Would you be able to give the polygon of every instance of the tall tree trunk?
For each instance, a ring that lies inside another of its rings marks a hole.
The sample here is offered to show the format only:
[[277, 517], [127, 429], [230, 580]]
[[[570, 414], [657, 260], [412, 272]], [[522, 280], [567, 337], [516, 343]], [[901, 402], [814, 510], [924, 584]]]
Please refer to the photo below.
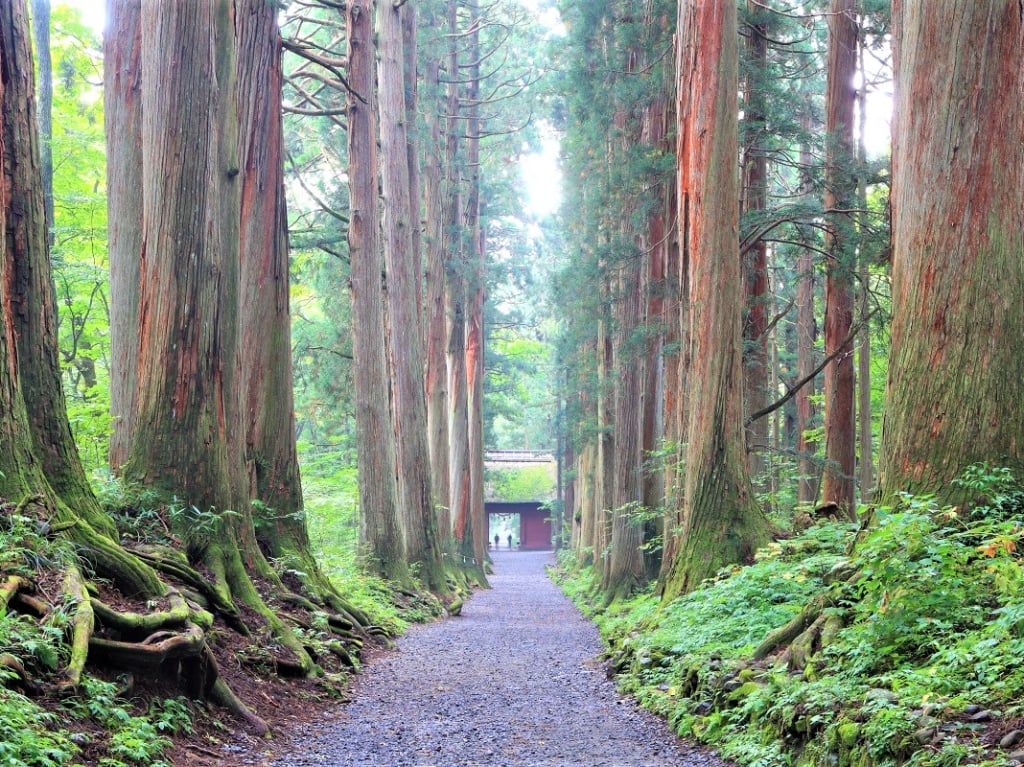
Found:
[[1024, 363], [1019, 342], [1024, 333], [1024, 144], [1024, 12], [1020, 4], [994, 0], [930, 3], [900, 0], [893, 7], [896, 76], [893, 163], [893, 300], [892, 345], [881, 451], [881, 495], [887, 499], [899, 491], [956, 495], [950, 481], [971, 463], [989, 461], [1024, 469]]
[[858, 40], [858, 58], [861, 83], [857, 96], [859, 125], [858, 136], [858, 171], [857, 194], [859, 246], [860, 316], [864, 326], [858, 335], [857, 376], [858, 399], [857, 411], [859, 439], [858, 479], [861, 503], [868, 502], [875, 484], [873, 463], [874, 457], [872, 420], [871, 339], [871, 326], [865, 322], [871, 310], [869, 255], [866, 247], [868, 238], [867, 157], [866, 137], [867, 123], [867, 78], [865, 72], [865, 46]]
[[137, 372], [141, 253], [142, 249], [142, 199], [138, 192], [142, 187], [141, 0], [106, 0], [107, 29], [104, 40], [104, 118], [107, 152], [108, 209], [117, 214], [108, 216], [108, 249], [111, 314], [111, 369], [119, 372], [111, 377], [110, 394], [113, 423], [109, 459], [115, 472], [125, 463], [134, 434], [137, 390]]
[[[247, 486], [241, 452], [228, 449], [235, 437], [244, 433], [235, 393], [239, 385], [238, 362], [239, 295], [237, 119], [233, 102], [235, 52], [230, 5], [222, 0], [199, 7], [197, 3], [162, 10], [155, 5], [142, 7], [142, 93], [144, 103], [163, 105], [160, 110], [145, 110], [142, 123], [143, 165], [143, 228], [138, 366], [137, 422], [127, 464], [134, 478], [153, 485], [201, 511], [247, 510]], [[161, 59], [165, 50], [181, 50], [181, 65], [196, 76], [172, 76]], [[205, 539], [191, 541], [197, 552], [206, 546]]]
[[38, 98], [37, 118], [40, 144], [40, 160], [44, 201], [44, 208], [48, 230], [48, 242], [51, 247], [54, 243], [54, 208], [53, 185], [52, 134], [52, 115], [53, 85], [52, 62], [50, 43], [50, 0], [32, 0], [32, 28], [35, 45], [35, 55], [38, 68], [37, 94]]
[[[815, 345], [817, 337], [817, 324], [815, 316], [815, 275], [813, 253], [808, 247], [803, 247], [797, 261], [797, 289], [796, 302], [797, 314], [796, 337], [798, 380], [807, 380], [815, 368]], [[818, 473], [815, 457], [818, 442], [808, 437], [815, 411], [812, 398], [815, 392], [815, 383], [812, 379], [795, 393], [798, 466], [798, 500], [801, 504], [810, 505], [816, 502], [818, 495]], [[801, 167], [810, 168], [813, 160], [809, 146], [801, 147]], [[809, 110], [802, 118], [802, 125], [805, 132], [810, 134], [811, 122]], [[810, 184], [805, 182], [804, 187], [809, 190]]]
[[0, 248], [0, 435], [0, 497], [18, 502], [39, 494], [48, 514], [56, 521], [75, 522], [68, 534], [92, 561], [98, 571], [116, 581], [129, 595], [156, 596], [164, 592], [155, 574], [129, 557], [118, 547], [115, 527], [93, 495], [80, 461], [67, 418], [57, 353], [55, 296], [50, 264], [35, 109], [35, 95], [26, 0], [11, 0], [0, 5], [0, 69], [6, 74], [0, 86], [0, 141], [4, 186], [0, 216], [6, 236]]
[[[445, 306], [445, 276], [444, 196], [442, 166], [441, 116], [445, 107], [440, 80], [441, 61], [432, 54], [425, 68], [422, 100], [426, 140], [423, 155], [424, 243], [426, 274], [426, 365], [425, 380], [427, 404], [428, 436], [435, 503], [438, 511], [438, 527], [445, 549], [451, 537], [451, 499], [449, 469], [448, 392], [446, 347], [447, 325]], [[432, 29], [441, 27], [441, 21], [434, 15], [434, 4], [427, 4], [425, 16], [426, 25]]]
[[[55, 312], [34, 107], [33, 69], [29, 44], [27, 7], [24, 0], [11, 0], [0, 5], [0, 70], [6, 74], [0, 85], [0, 154], [3, 158], [4, 193], [0, 213], [0, 224], [7, 233], [0, 248], [0, 498], [17, 500], [22, 511], [64, 528], [83, 562], [113, 583], [124, 594], [135, 598], [160, 599], [171, 593], [153, 569], [118, 545], [113, 525], [92, 494], [79, 461], [66, 416], [57, 357]], [[74, 611], [70, 658], [56, 679], [57, 690], [70, 690], [79, 685], [97, 622], [91, 608], [82, 608], [82, 594], [67, 592], [65, 604]], [[266, 733], [266, 725], [247, 711], [215, 674], [202, 674], [210, 682], [196, 691], [233, 703], [255, 732]], [[63, 561], [69, 581], [80, 580], [80, 566]], [[205, 642], [199, 652], [210, 658]]]
[[418, 563], [426, 586], [440, 593], [447, 593], [442, 553], [433, 506], [427, 430], [421, 326], [418, 302], [420, 275], [418, 262], [413, 256], [413, 223], [410, 219], [412, 189], [409, 185], [402, 15], [408, 11], [406, 5], [380, 3], [377, 8], [379, 46], [378, 76], [380, 125], [381, 190], [383, 205], [383, 242], [387, 279], [388, 313], [393, 367], [400, 502], [407, 558], [412, 563]]
[[739, 193], [735, 162], [738, 153], [737, 102], [738, 80], [737, 22], [735, 4], [680, 0], [677, 55], [678, 99], [679, 223], [689, 262], [689, 323], [690, 365], [687, 378], [689, 403], [682, 537], [663, 591], [666, 599], [692, 589], [726, 563], [744, 561], [768, 536], [767, 522], [755, 503], [747, 467], [743, 423], [741, 298], [742, 290], [738, 244]]
[[357, 454], [361, 517], [360, 539], [374, 570], [400, 583], [409, 579], [398, 505], [395, 435], [391, 403], [383, 286], [381, 279], [383, 264], [378, 237], [377, 119], [374, 70], [375, 59], [372, 2], [350, 2], [346, 9], [348, 37], [348, 74], [351, 90], [348, 94], [348, 137], [350, 220], [348, 233], [353, 314], [353, 368], [356, 402]]
[[838, 355], [824, 370], [826, 463], [822, 491], [822, 504], [834, 504], [849, 518], [855, 518], [855, 455], [856, 433], [854, 417], [855, 375], [852, 337], [855, 260], [853, 223], [849, 211], [857, 194], [851, 165], [854, 160], [853, 123], [856, 92], [853, 83], [857, 60], [858, 31], [855, 13], [855, 0], [833, 0], [828, 18], [829, 38], [826, 114], [827, 149], [824, 205], [830, 220], [825, 246], [827, 254], [824, 337], [826, 355]]
[[[243, 603], [260, 615], [299, 670], [311, 674], [315, 665], [294, 634], [266, 604], [253, 584], [253, 574], [281, 585], [256, 543], [245, 460], [246, 430], [242, 410], [244, 380], [240, 372], [240, 213], [239, 120], [235, 99], [237, 52], [234, 24], [249, 24], [248, 17], [235, 18], [236, 3], [220, 0], [214, 3], [145, 4], [141, 18], [141, 93], [143, 103], [162, 105], [160, 109], [142, 110], [142, 220], [136, 416], [124, 472], [128, 479], [158, 490], [180, 507], [176, 523], [190, 559], [209, 572], [212, 590], [223, 604]], [[178, 50], [181, 69], [169, 70], [162, 57], [165, 50]], [[113, 209], [111, 219], [123, 213]]]
[[[400, 15], [401, 25], [406, 114], [405, 119], [406, 159], [408, 170], [410, 235], [412, 244], [410, 255], [417, 278], [415, 285], [416, 317], [424, 318], [423, 275], [424, 271], [421, 222], [422, 214], [422, 190], [419, 142], [419, 80], [417, 54], [417, 3], [407, 3]], [[421, 320], [418, 326], [421, 336], [420, 347], [426, 349], [426, 323]]]
[[247, 497], [258, 501], [253, 510], [257, 541], [264, 555], [296, 574], [308, 598], [342, 612], [351, 612], [350, 606], [323, 573], [312, 552], [305, 518], [296, 446], [291, 349], [289, 291], [289, 256], [283, 163], [281, 38], [276, 8], [262, 0], [235, 0], [236, 13], [241, 20], [235, 27], [237, 49], [235, 103], [238, 119], [240, 306], [240, 398], [245, 436]]
[[[481, 220], [480, 139], [482, 124], [480, 116], [480, 28], [481, 22], [478, 0], [465, 0], [468, 17], [467, 64], [463, 69], [467, 81], [465, 107], [467, 185], [463, 229], [466, 235], [465, 267], [469, 282], [466, 298], [466, 373], [469, 473], [469, 529], [467, 537], [472, 545], [473, 561], [481, 566], [486, 557], [488, 531], [484, 500], [483, 391], [484, 377], [484, 305], [486, 245], [483, 224]], [[482, 566], [475, 574], [479, 582], [486, 586], [486, 578]]]
[[642, 410], [644, 371], [643, 349], [635, 340], [643, 310], [643, 286], [641, 275], [644, 264], [639, 255], [633, 255], [630, 262], [620, 268], [616, 286], [615, 349], [615, 374], [612, 395], [614, 408], [615, 454], [610, 513], [610, 544], [603, 583], [606, 603], [629, 596], [644, 580], [646, 572], [642, 550], [644, 527], [637, 518], [641, 510], [642, 488]]
[[[613, 430], [613, 409], [612, 386], [613, 364], [612, 345], [608, 330], [609, 320], [603, 316], [598, 320], [597, 361], [598, 375], [596, 397], [597, 448], [594, 472], [594, 505], [595, 517], [592, 533], [592, 545], [595, 563], [605, 568], [607, 561], [606, 555], [610, 541], [610, 511], [614, 502], [614, 490], [615, 442]], [[607, 287], [602, 284], [602, 316], [607, 310]]]
[[[55, 294], [49, 262], [48, 231], [42, 182], [42, 172], [27, 10], [23, 1], [4, 9], [7, 34], [13, 36], [4, 43], [9, 66], [19, 61], [22, 69], [3, 69], [4, 196], [7, 209], [6, 234], [5, 299], [13, 372], [31, 403], [28, 413], [35, 451], [42, 462], [42, 472], [55, 492], [73, 508], [97, 509], [71, 435], [62, 388], [52, 386], [52, 379], [60, 380], [61, 372], [57, 352]], [[91, 520], [98, 528], [112, 533], [113, 523], [98, 516]]]
[[[767, 204], [767, 154], [762, 142], [766, 134], [768, 25], [763, 19], [767, 12], [751, 0], [746, 0], [747, 12], [755, 19], [748, 29], [746, 41], [748, 74], [744, 87], [744, 102], [745, 144], [743, 155], [743, 213], [756, 217], [762, 214]], [[744, 255], [742, 259], [745, 315], [743, 327], [744, 349], [744, 394], [746, 415], [760, 411], [768, 404], [769, 378], [768, 351], [768, 306], [770, 301], [768, 280], [767, 243], [760, 238]], [[765, 470], [764, 452], [769, 448], [769, 418], [758, 418], [747, 425], [747, 447], [750, 473], [756, 482]]]
[[[276, 9], [262, 0], [237, 0], [238, 12], [246, 22], [236, 26], [238, 56], [236, 98], [239, 126], [240, 213], [239, 217], [241, 368], [249, 496], [262, 502], [255, 513], [259, 543], [267, 555], [312, 578], [319, 569], [312, 557], [305, 522], [295, 438], [290, 326], [287, 221], [284, 185], [281, 104], [281, 43]], [[326, 579], [319, 578], [321, 588], [327, 585]]]

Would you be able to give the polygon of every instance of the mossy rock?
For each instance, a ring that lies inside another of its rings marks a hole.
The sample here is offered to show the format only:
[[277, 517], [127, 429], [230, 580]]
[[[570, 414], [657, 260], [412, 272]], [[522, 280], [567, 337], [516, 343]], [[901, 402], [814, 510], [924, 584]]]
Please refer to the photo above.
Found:
[[860, 725], [851, 721], [844, 721], [837, 726], [837, 739], [840, 746], [845, 749], [851, 749], [856, 746], [860, 735]]
[[733, 704], [738, 704], [754, 693], [762, 689], [765, 685], [753, 681], [749, 681], [743, 683], [729, 694], [728, 701]]

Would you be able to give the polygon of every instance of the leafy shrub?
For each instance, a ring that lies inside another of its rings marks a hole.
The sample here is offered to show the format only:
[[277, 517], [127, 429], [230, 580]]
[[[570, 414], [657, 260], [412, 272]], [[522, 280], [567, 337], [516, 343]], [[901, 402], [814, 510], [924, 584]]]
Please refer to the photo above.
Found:
[[[1024, 653], [1024, 569], [1020, 550], [1024, 524], [1024, 490], [1009, 470], [981, 465], [969, 468], [957, 482], [963, 501], [956, 506], [942, 505], [932, 497], [900, 496], [892, 506], [875, 509], [859, 534], [842, 525], [823, 525], [762, 550], [753, 566], [733, 568], [667, 605], [650, 592], [601, 613], [592, 570], [566, 565], [562, 587], [593, 615], [610, 646], [609, 655], [622, 685], [680, 732], [716, 746], [723, 756], [766, 767], [800, 764], [854, 766], [913, 764], [922, 767], [946, 767], [967, 762], [982, 763], [995, 757], [958, 716], [969, 703], [995, 709], [1008, 718], [1024, 716], [1024, 671], [1018, 661]], [[804, 671], [795, 673], [773, 659], [753, 664], [750, 651], [771, 631], [787, 623], [815, 594], [830, 594], [828, 613], [844, 616], [844, 626]], [[938, 723], [937, 743], [927, 742], [922, 721]], [[853, 575], [833, 579], [832, 570]]]

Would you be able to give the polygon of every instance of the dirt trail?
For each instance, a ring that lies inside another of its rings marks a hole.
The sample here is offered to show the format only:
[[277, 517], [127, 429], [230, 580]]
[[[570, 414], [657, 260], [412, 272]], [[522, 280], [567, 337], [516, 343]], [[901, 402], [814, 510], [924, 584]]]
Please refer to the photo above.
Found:
[[543, 568], [553, 561], [551, 553], [494, 552], [495, 568], [491, 590], [477, 592], [466, 604], [460, 617], [415, 628], [399, 640], [399, 651], [371, 663], [358, 678], [353, 700], [328, 717], [304, 728], [287, 744], [278, 744], [254, 764], [288, 767], [307, 765], [343, 765], [350, 767], [666, 767], [670, 766], [719, 767], [722, 763], [710, 753], [685, 748], [662, 723], [619, 694], [595, 659], [602, 649], [598, 633], [548, 579]]

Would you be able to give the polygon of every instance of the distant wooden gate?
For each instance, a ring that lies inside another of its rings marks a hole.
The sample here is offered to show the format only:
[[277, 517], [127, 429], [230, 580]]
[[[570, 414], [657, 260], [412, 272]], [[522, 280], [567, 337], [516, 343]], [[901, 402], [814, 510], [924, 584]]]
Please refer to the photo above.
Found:
[[518, 546], [520, 550], [545, 550], [553, 548], [552, 543], [552, 528], [549, 510], [542, 508], [541, 502], [499, 502], [487, 501], [484, 506], [489, 518], [491, 514], [518, 514], [520, 518], [520, 538]]

